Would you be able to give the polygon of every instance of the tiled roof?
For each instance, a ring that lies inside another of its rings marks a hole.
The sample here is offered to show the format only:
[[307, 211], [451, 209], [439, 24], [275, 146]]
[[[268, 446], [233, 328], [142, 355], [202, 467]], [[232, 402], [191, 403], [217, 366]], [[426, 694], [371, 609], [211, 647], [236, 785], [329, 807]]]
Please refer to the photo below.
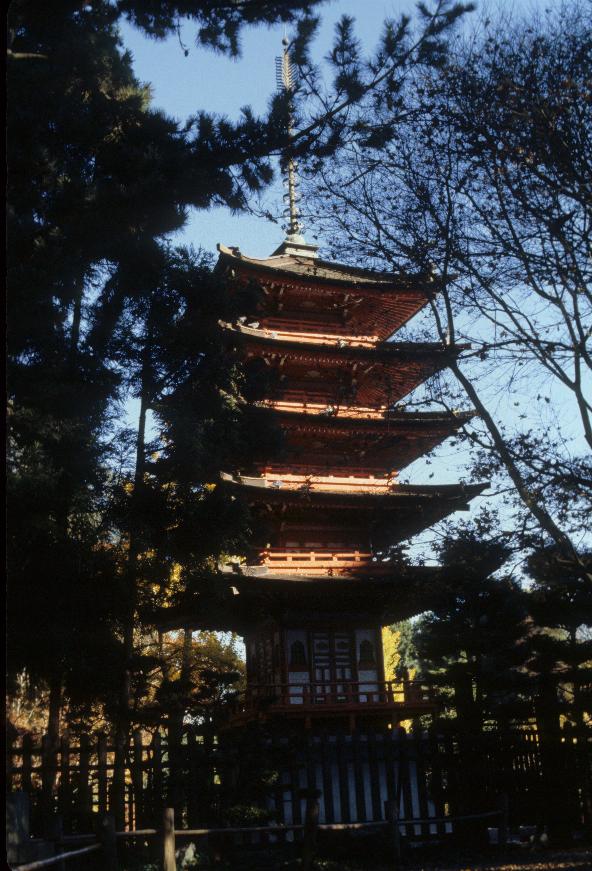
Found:
[[354, 267], [310, 257], [285, 254], [277, 255], [262, 259], [252, 258], [241, 253], [238, 248], [217, 244], [221, 256], [240, 265], [288, 276], [297, 276], [301, 278], [320, 279], [350, 286], [363, 285], [379, 287], [386, 289], [415, 287], [419, 284], [424, 285], [435, 283], [434, 276], [424, 274], [406, 275], [401, 273], [383, 272]]

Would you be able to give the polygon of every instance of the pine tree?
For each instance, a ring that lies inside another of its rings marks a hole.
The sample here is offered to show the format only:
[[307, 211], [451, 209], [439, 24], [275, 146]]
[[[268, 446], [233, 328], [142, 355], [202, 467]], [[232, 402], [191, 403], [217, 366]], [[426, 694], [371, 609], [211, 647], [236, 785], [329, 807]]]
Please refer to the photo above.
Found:
[[[225, 4], [197, 5], [94, 4], [86, 6], [64, 0], [49, 7], [23, 0], [11, 4], [8, 53], [9, 103], [9, 394], [10, 398], [9, 535], [10, 570], [11, 666], [13, 673], [25, 666], [52, 683], [52, 731], [57, 731], [63, 680], [85, 660], [80, 655], [81, 639], [106, 635], [104, 656], [119, 658], [116, 637], [129, 609], [108, 523], [114, 465], [126, 446], [113, 442], [112, 421], [126, 386], [125, 361], [115, 355], [115, 336], [133, 301], [142, 297], [142, 267], [155, 258], [158, 237], [182, 227], [188, 204], [202, 208], [215, 198], [234, 207], [244, 203], [244, 191], [264, 184], [272, 175], [260, 139], [269, 150], [275, 126], [271, 119], [219, 123], [203, 115], [184, 134], [175, 122], [149, 107], [149, 90], [134, 79], [130, 58], [121, 45], [116, 23], [125, 15], [159, 38], [177, 28], [179, 14], [197, 22], [202, 43], [236, 54], [240, 27], [250, 23], [295, 20], [314, 3], [254, 4], [245, 10], [228, 10]], [[94, 615], [96, 626], [85, 626], [83, 615]], [[74, 680], [79, 690], [90, 683], [79, 677]], [[242, 176], [232, 168], [242, 162]]]

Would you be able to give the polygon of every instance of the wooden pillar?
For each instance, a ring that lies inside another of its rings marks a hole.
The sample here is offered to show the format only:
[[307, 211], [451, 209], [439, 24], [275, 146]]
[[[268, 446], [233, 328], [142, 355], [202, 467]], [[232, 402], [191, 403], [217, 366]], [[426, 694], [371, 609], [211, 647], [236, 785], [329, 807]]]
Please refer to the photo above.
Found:
[[498, 830], [498, 845], [502, 847], [507, 846], [508, 840], [509, 816], [509, 798], [507, 793], [503, 793], [498, 796], [498, 807], [500, 811]]
[[80, 736], [79, 747], [79, 766], [77, 786], [77, 809], [85, 818], [85, 827], [92, 812], [92, 799], [90, 783], [90, 740], [87, 734]]
[[162, 824], [162, 865], [163, 871], [176, 871], [175, 843], [174, 812], [174, 808], [165, 808], [163, 811]]
[[321, 792], [315, 789], [308, 789], [301, 792], [301, 796], [306, 798], [306, 806], [303, 838], [302, 859], [302, 867], [303, 871], [310, 871], [313, 865], [314, 857], [316, 853], [316, 842], [319, 818], [319, 799]]
[[132, 772], [133, 794], [133, 803], [132, 828], [138, 829], [143, 827], [144, 823], [144, 810], [143, 806], [144, 790], [143, 761], [143, 752], [142, 735], [141, 730], [135, 729], [133, 735], [133, 757]]
[[393, 867], [396, 871], [401, 867], [401, 849], [400, 838], [399, 815], [399, 808], [397, 800], [387, 800], [385, 803], [385, 812], [389, 825], [391, 839]]
[[42, 770], [41, 774], [42, 784], [42, 816], [44, 821], [49, 819], [54, 814], [54, 793], [57, 770], [57, 745], [52, 736], [47, 734], [42, 737]]
[[118, 871], [118, 859], [115, 821], [113, 815], [102, 814], [99, 819], [99, 823], [97, 835], [103, 847], [103, 861], [102, 868], [106, 871]]

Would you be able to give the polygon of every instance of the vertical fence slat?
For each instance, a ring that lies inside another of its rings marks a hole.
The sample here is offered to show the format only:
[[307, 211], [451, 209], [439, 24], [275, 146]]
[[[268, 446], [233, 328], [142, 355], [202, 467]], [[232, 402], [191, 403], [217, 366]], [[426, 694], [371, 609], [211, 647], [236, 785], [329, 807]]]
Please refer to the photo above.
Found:
[[368, 733], [368, 766], [370, 781], [370, 786], [372, 809], [372, 820], [380, 820], [382, 817], [382, 812], [380, 792], [380, 776], [378, 762], [376, 734], [375, 730], [371, 728]]
[[[32, 792], [32, 766], [33, 744], [33, 735], [27, 734], [23, 737], [22, 744], [22, 758], [21, 781], [21, 789], [29, 794]], [[11, 778], [9, 776], [9, 786]], [[10, 762], [15, 761], [11, 759]]]
[[188, 765], [190, 784], [187, 803], [187, 823], [189, 828], [198, 827], [199, 823], [199, 813], [200, 801], [203, 797], [199, 795], [198, 786], [198, 775], [200, 767], [198, 759], [198, 754], [200, 749], [195, 732], [191, 731], [188, 735]]
[[[413, 755], [415, 763], [416, 778], [418, 802], [419, 818], [424, 819], [429, 818], [428, 792], [428, 777], [429, 755], [428, 748], [425, 736], [417, 728], [413, 734]], [[430, 832], [429, 823], [421, 823], [420, 830], [422, 836], [429, 836]]]
[[114, 751], [113, 775], [111, 781], [110, 810], [115, 819], [115, 824], [118, 830], [124, 830], [126, 823], [126, 799], [125, 768], [125, 759], [128, 741], [126, 734], [121, 734], [116, 737]]
[[291, 758], [289, 767], [290, 775], [290, 788], [291, 802], [294, 824], [301, 824], [302, 820], [301, 805], [299, 796], [300, 782], [299, 773], [300, 769], [299, 766], [303, 763], [302, 756], [304, 750], [299, 741], [297, 754]]
[[108, 796], [107, 747], [107, 740], [105, 734], [99, 733], [97, 740], [97, 764], [98, 768], [97, 772], [98, 786], [98, 810], [101, 815], [106, 815], [108, 808]]
[[[398, 794], [403, 797], [403, 816], [406, 818], [414, 817], [413, 808], [409, 759], [411, 738], [402, 726], [399, 730], [400, 751], [399, 758], [399, 773]], [[406, 824], [404, 830], [406, 835], [414, 833], [413, 826]]]
[[340, 730], [337, 735], [337, 763], [341, 812], [341, 817], [340, 822], [345, 823], [351, 822], [350, 801], [349, 774], [347, 760], [347, 748], [346, 736], [343, 730]]
[[42, 813], [43, 819], [48, 819], [54, 813], [54, 791], [56, 778], [57, 752], [57, 748], [55, 742], [50, 735], [45, 734], [42, 738], [42, 770], [41, 774], [42, 786]]
[[[444, 806], [442, 776], [442, 755], [439, 751], [438, 735], [435, 727], [431, 726], [428, 732], [427, 752], [431, 775], [430, 780], [430, 792], [429, 797], [433, 803], [435, 816], [440, 819], [444, 814]], [[439, 835], [445, 832], [445, 824], [437, 824], [436, 830]]]
[[60, 776], [58, 797], [59, 801], [59, 812], [63, 817], [68, 832], [71, 813], [71, 794], [70, 771], [70, 742], [67, 730], [62, 737], [60, 743]]
[[366, 808], [364, 784], [362, 756], [363, 746], [362, 737], [359, 732], [355, 732], [351, 735], [354, 779], [355, 804], [356, 808], [356, 821], [361, 822], [366, 820]]
[[82, 735], [79, 740], [79, 763], [77, 775], [77, 808], [81, 815], [88, 817], [92, 811], [92, 795], [90, 783], [90, 740], [88, 735]]
[[333, 774], [332, 743], [330, 740], [330, 736], [327, 732], [323, 732], [320, 736], [320, 747], [322, 770], [323, 796], [325, 816], [324, 823], [333, 823], [335, 820], [335, 814], [333, 796]]
[[152, 785], [153, 783], [152, 795], [151, 817], [153, 826], [160, 825], [159, 816], [164, 805], [164, 799], [163, 792], [164, 788], [163, 781], [162, 749], [160, 732], [156, 731], [152, 740], [152, 763], [151, 767], [152, 773]]
[[145, 792], [144, 787], [143, 743], [141, 730], [135, 729], [133, 735], [132, 783], [133, 787], [133, 827], [137, 829], [144, 827], [144, 815], [143, 800]]

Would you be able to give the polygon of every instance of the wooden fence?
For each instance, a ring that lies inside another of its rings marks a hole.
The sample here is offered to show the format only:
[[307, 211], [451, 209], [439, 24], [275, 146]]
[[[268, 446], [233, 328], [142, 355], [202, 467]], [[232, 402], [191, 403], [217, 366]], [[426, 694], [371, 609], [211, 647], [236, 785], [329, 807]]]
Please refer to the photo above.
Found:
[[[305, 791], [316, 790], [320, 793], [319, 824], [350, 824], [385, 820], [386, 801], [396, 802], [399, 817], [406, 820], [401, 835], [430, 837], [451, 832], [448, 817], [491, 810], [502, 792], [508, 796], [511, 822], [537, 824], [544, 814], [544, 758], [536, 731], [525, 728], [506, 734], [492, 732], [468, 743], [458, 734], [435, 731], [407, 734], [401, 729], [378, 731], [275, 734], [255, 728], [219, 735], [197, 728], [184, 728], [171, 739], [164, 730], [151, 734], [134, 731], [123, 756], [104, 734], [74, 738], [65, 735], [56, 747], [46, 738], [37, 743], [28, 735], [8, 746], [7, 773], [8, 791], [24, 790], [31, 800], [31, 835], [43, 836], [45, 819], [60, 814], [66, 835], [92, 831], [92, 818], [98, 814], [114, 814], [118, 830], [136, 830], [159, 825], [163, 807], [174, 807], [178, 828], [196, 828], [272, 822], [280, 826], [298, 826], [305, 818]], [[575, 776], [582, 759], [582, 748], [571, 733], [564, 731], [557, 749], [555, 776], [574, 787], [563, 791], [562, 803], [575, 827], [582, 818], [581, 792]]]

